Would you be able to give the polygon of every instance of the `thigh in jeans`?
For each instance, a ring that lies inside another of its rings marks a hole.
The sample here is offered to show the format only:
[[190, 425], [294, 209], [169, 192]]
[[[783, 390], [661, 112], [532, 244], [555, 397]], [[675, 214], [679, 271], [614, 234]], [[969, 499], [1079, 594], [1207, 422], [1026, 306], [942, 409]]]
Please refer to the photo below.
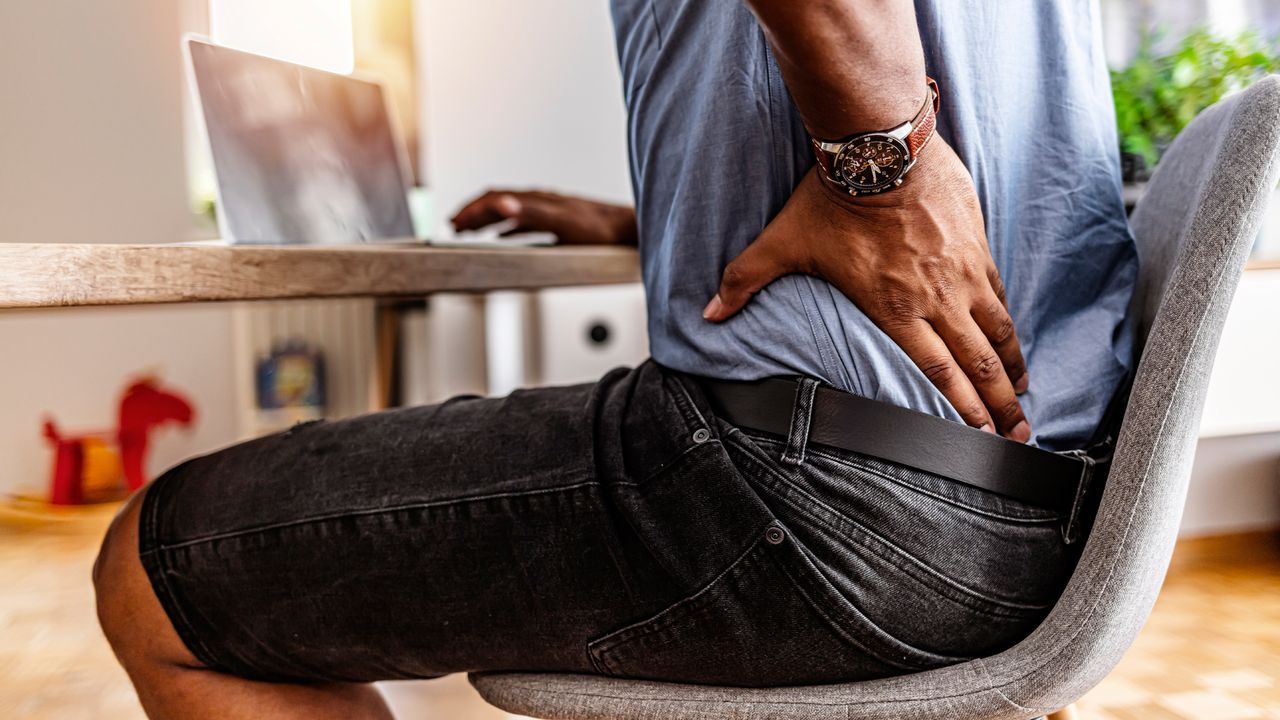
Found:
[[888, 637], [939, 665], [998, 652], [1023, 639], [1043, 619], [1065, 586], [1078, 556], [1076, 547], [1064, 545], [1059, 532], [1061, 517], [1056, 513], [923, 472], [833, 448], [810, 444], [798, 466], [780, 460], [786, 443], [782, 439], [730, 429], [725, 439], [735, 460], [811, 562], [818, 575], [838, 591], [830, 598], [837, 609], [864, 619]]
[[505, 398], [460, 398], [435, 406], [394, 410], [338, 421], [305, 425], [185, 462], [154, 482], [143, 504], [140, 554], [156, 592], [182, 638], [203, 663], [218, 670], [263, 680], [359, 682], [432, 676], [464, 670], [593, 671], [587, 645], [594, 638], [663, 609], [740, 554], [738, 529], [766, 526], [769, 518], [749, 519], [732, 496], [733, 468], [722, 461], [699, 413], [653, 362], [630, 371], [616, 370], [594, 385], [519, 391]]

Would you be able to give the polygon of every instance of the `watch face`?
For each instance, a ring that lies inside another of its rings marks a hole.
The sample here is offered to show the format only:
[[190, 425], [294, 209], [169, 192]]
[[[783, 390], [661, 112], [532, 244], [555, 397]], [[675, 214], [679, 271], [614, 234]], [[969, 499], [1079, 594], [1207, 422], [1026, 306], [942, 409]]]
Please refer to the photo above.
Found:
[[850, 188], [860, 193], [877, 192], [892, 188], [903, 175], [908, 163], [908, 151], [904, 143], [894, 137], [883, 134], [871, 134], [857, 139], [844, 147], [836, 158], [835, 168], [841, 179]]

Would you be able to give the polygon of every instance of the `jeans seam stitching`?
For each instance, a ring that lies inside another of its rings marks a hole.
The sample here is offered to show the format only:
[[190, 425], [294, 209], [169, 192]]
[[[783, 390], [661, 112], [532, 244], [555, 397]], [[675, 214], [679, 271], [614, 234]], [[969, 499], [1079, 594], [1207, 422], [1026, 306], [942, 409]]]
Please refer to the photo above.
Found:
[[903, 487], [951, 505], [959, 507], [990, 518], [1025, 524], [1042, 524], [1057, 523], [1061, 521], [1061, 517], [1034, 517], [1009, 515], [983, 508], [967, 503], [940, 495], [934, 492], [897, 478], [873, 468], [854, 464], [840, 459], [832, 454], [814, 450], [813, 453], [843, 466], [871, 474]]
[[[948, 504], [965, 509], [990, 518], [1025, 524], [1037, 524], [1056, 523], [1060, 521], [1060, 517], [1044, 517], [1007, 514], [981, 507], [939, 494], [871, 467], [851, 462], [829, 451], [824, 450], [819, 446], [812, 446], [809, 452], [813, 454], [847, 468], [873, 475], [907, 489], [927, 496]], [[771, 439], [765, 439], [766, 442], [778, 442]]]
[[165, 550], [174, 550], [219, 540], [230, 539], [262, 532], [328, 521], [421, 509], [425, 509], [507, 498], [522, 497], [563, 492], [601, 485], [599, 481], [591, 480], [566, 485], [527, 491], [519, 491], [462, 497], [445, 500], [415, 503], [355, 511], [347, 511], [285, 521], [220, 533], [216, 533], [171, 544], [158, 544], [152, 551]]
[[703, 448], [712, 446], [719, 441], [708, 441], [704, 443], [692, 445], [683, 449], [674, 457], [666, 463], [655, 469], [638, 481], [617, 480], [611, 484], [637, 487], [648, 484], [665, 475], [685, 461], [688, 456]]
[[146, 490], [141, 517], [146, 526], [139, 531], [140, 545], [143, 539], [149, 539], [151, 546], [139, 552], [139, 559], [161, 605], [180, 638], [198, 661], [210, 668], [231, 668], [233, 664], [226, 663], [204, 640], [197, 631], [182, 603], [178, 602], [172, 587], [165, 574], [169, 566], [168, 559], [160, 550], [157, 528], [158, 501], [160, 493], [165, 486], [161, 483], [156, 483]]
[[689, 419], [688, 415], [692, 415], [697, 418], [698, 427], [710, 428], [710, 423], [707, 418], [702, 412], [684, 384], [683, 378], [675, 376], [672, 380], [680, 397], [676, 398], [677, 405], [680, 407], [687, 428], [689, 423]]
[[189, 617], [183, 604], [177, 600], [168, 579], [165, 577], [169, 564], [166, 557], [153, 549], [139, 558], [146, 570], [158, 600], [180, 638], [198, 661], [208, 669], [229, 669], [236, 666], [221, 659], [204, 640]]
[[[780, 569], [812, 610], [822, 617], [832, 629], [849, 643], [870, 654], [882, 662], [904, 669], [919, 671], [931, 667], [927, 663], [900, 661], [889, 658], [867, 646], [865, 642], [855, 637], [844, 628], [838, 619], [832, 617], [820, 602], [812, 596], [804, 581], [793, 574], [784, 564]], [[930, 656], [940, 661], [963, 661], [969, 658], [944, 655], [918, 648], [895, 637], [882, 628], [852, 602], [845, 598], [844, 599], [864, 621], [886, 636], [892, 645], [897, 645], [908, 651], [925, 656]], [[838, 590], [831, 588], [834, 593], [839, 594]], [[813, 572], [820, 572], [814, 567]], [[802, 553], [797, 546], [796, 550]]]
[[629, 643], [636, 639], [650, 635], [668, 626], [675, 621], [668, 619], [679, 607], [689, 605], [708, 592], [728, 574], [744, 562], [761, 543], [762, 531], [756, 533], [755, 539], [724, 568], [696, 591], [668, 605], [653, 615], [608, 633], [587, 643], [587, 651], [594, 659], [597, 655], [601, 656], [601, 661], [612, 668], [607, 658], [620, 643]]

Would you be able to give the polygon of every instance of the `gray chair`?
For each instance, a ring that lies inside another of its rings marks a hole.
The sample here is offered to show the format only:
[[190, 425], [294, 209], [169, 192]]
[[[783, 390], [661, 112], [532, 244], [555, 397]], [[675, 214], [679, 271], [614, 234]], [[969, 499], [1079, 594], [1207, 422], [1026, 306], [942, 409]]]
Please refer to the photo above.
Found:
[[1041, 626], [1016, 646], [997, 655], [917, 674], [872, 681], [818, 686], [753, 689], [672, 684], [580, 675], [474, 674], [470, 681], [487, 701], [507, 711], [540, 718], [583, 720], [676, 720], [695, 718], [839, 720], [1027, 720], [1071, 704], [1104, 678], [1118, 662], [1147, 619], [1169, 563], [1184, 502], [1207, 383], [1224, 320], [1270, 195], [1280, 176], [1280, 76], [1272, 76], [1206, 110], [1178, 137], [1157, 169], [1132, 218], [1142, 261], [1134, 305], [1144, 346], [1101, 508], [1079, 564], [1062, 597]]

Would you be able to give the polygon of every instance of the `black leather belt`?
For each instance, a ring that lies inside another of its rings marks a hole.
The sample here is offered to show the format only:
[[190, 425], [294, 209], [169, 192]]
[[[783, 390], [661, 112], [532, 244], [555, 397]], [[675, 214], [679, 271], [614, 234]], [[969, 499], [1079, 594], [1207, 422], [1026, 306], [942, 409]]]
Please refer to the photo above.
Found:
[[[1080, 451], [1057, 453], [1016, 442], [955, 422], [846, 393], [829, 387], [818, 386], [813, 399], [808, 441], [900, 464], [1062, 513], [1068, 524], [1072, 526], [1090, 481], [1101, 464], [1109, 462], [1109, 452], [1102, 454]], [[718, 415], [736, 426], [788, 437], [799, 384], [791, 379], [771, 379], [754, 382], [736, 382], [699, 379]], [[1069, 543], [1076, 533], [1063, 529]]]

